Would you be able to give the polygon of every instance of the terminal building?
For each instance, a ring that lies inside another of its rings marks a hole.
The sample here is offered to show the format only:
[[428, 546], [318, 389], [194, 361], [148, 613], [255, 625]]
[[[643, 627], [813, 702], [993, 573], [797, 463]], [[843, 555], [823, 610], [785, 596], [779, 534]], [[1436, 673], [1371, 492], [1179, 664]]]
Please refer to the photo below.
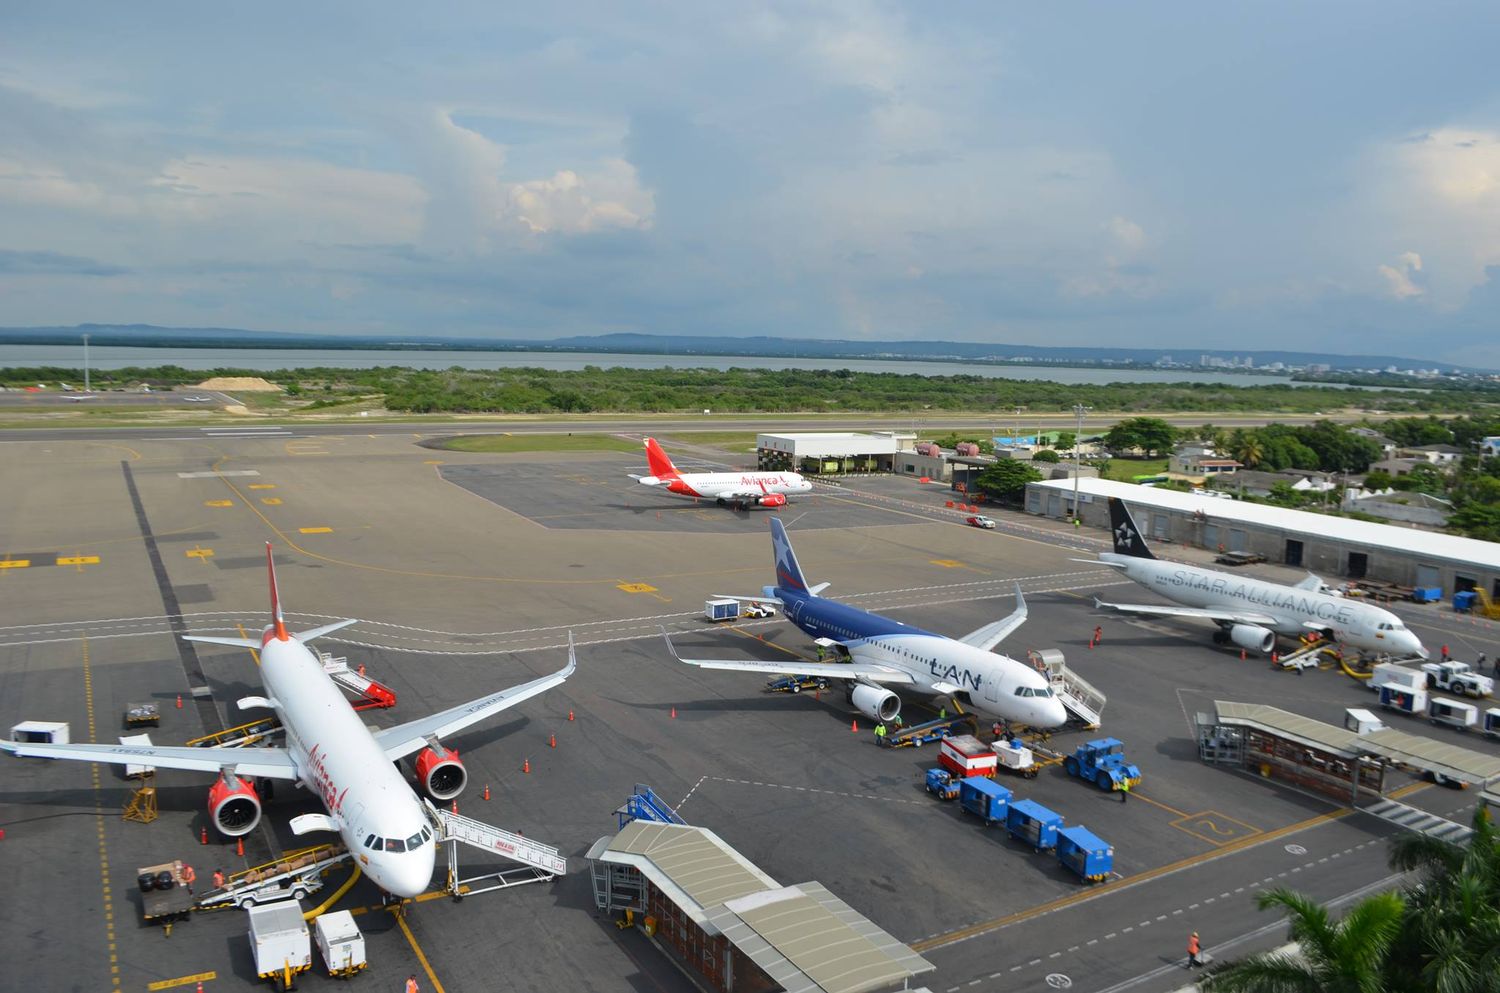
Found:
[[[1480, 588], [1493, 599], [1500, 599], [1500, 544], [1435, 532], [1144, 486], [1103, 479], [1082, 478], [1078, 481], [1079, 517], [1086, 525], [1109, 528], [1108, 497], [1123, 499], [1149, 541], [1187, 545], [1211, 550], [1252, 552], [1287, 565], [1305, 568], [1323, 576], [1381, 580], [1425, 589], [1441, 588], [1444, 595]], [[1073, 480], [1051, 480], [1028, 484], [1025, 507], [1029, 513], [1067, 519], [1073, 514]]]
[[896, 472], [897, 453], [914, 454], [915, 433], [893, 432], [862, 432], [764, 433], [757, 435], [757, 467], [764, 471], [795, 471], [813, 474], [829, 474], [853, 472]]

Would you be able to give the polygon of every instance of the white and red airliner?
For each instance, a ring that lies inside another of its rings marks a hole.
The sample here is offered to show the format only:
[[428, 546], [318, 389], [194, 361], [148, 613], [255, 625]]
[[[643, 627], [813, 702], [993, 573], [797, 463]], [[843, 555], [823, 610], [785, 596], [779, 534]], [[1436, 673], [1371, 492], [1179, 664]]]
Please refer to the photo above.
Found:
[[427, 889], [433, 873], [437, 840], [422, 803], [394, 762], [416, 752], [416, 776], [426, 792], [436, 800], [449, 801], [465, 789], [467, 774], [457, 752], [442, 745], [440, 739], [563, 683], [577, 668], [570, 632], [568, 664], [557, 672], [405, 724], [371, 732], [305, 643], [357, 622], [346, 620], [291, 634], [283, 621], [269, 541], [267, 549], [272, 619], [259, 640], [185, 635], [187, 640], [259, 650], [265, 696], [240, 698], [239, 709], [272, 709], [286, 734], [286, 747], [258, 748], [23, 743], [0, 741], [0, 749], [22, 756], [153, 766], [219, 773], [208, 795], [208, 814], [218, 829], [229, 836], [244, 836], [258, 825], [263, 807], [251, 780], [258, 778], [290, 780], [317, 793], [328, 813], [300, 815], [289, 822], [294, 833], [337, 831], [364, 871], [381, 888], [398, 897], [414, 897]]
[[720, 506], [730, 506], [741, 509], [757, 506], [776, 508], [787, 506], [787, 495], [811, 492], [813, 485], [796, 472], [680, 473], [655, 439], [645, 438], [645, 448], [651, 475], [631, 475], [642, 485], [662, 488], [672, 494], [693, 499], [712, 499]]

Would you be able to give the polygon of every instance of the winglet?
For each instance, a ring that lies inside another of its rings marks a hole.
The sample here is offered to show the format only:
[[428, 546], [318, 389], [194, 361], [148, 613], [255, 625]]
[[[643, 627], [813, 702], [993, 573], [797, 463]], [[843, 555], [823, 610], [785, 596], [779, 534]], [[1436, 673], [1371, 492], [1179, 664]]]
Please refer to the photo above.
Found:
[[577, 663], [573, 632], [569, 628], [568, 635], [568, 662], [562, 673], [564, 679], [568, 678], [576, 671]]
[[272, 554], [272, 544], [267, 540], [266, 545], [266, 552], [269, 580], [270, 601], [274, 634], [275, 639], [282, 641], [289, 641], [290, 637], [287, 631], [279, 600], [276, 576]]
[[669, 635], [665, 626], [658, 626], [669, 651], [673, 658], [680, 662], [684, 661], [676, 650], [674, 645]]

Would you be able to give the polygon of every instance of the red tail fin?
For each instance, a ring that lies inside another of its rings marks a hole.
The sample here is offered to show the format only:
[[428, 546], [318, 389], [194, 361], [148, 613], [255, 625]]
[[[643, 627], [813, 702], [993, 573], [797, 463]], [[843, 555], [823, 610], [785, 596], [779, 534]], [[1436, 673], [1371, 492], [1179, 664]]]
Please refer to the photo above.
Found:
[[674, 465], [655, 439], [649, 437], [644, 440], [649, 465], [652, 475], [661, 478], [672, 478], [679, 475]]
[[270, 601], [274, 635], [277, 640], [286, 641], [290, 639], [286, 629], [279, 601], [278, 589], [272, 553], [272, 546], [269, 540], [266, 544], [266, 550], [269, 580]]

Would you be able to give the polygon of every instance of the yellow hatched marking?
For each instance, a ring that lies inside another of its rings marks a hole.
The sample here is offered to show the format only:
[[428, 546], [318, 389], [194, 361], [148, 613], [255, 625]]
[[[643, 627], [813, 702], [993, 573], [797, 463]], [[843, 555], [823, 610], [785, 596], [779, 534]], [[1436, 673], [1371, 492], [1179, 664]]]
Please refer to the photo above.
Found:
[[187, 557], [195, 557], [204, 560], [214, 555], [213, 550], [209, 548], [195, 547], [184, 552]]
[[233, 506], [233, 500], [211, 500], [209, 501], [205, 501], [205, 506], [219, 508]]
[[270, 489], [276, 488], [276, 484], [269, 484], [262, 483], [258, 484], [248, 484], [247, 488], [255, 490]]
[[423, 464], [430, 465], [439, 465], [444, 464], [444, 460], [424, 460]]
[[72, 556], [70, 557], [60, 557], [56, 559], [56, 565], [61, 566], [69, 565], [80, 566], [94, 564], [99, 564], [100, 560], [99, 556]]
[[13, 560], [9, 559], [4, 559], [0, 561], [0, 569], [17, 569], [30, 567], [31, 563], [30, 560], [22, 559]]
[[261, 497], [261, 503], [270, 506], [281, 505], [283, 502], [281, 498], [277, 497]]
[[653, 593], [657, 591], [656, 587], [643, 583], [622, 583], [617, 585], [617, 589], [629, 593]]
[[304, 527], [299, 529], [300, 533], [305, 534], [315, 534], [332, 533], [333, 529], [330, 527]]
[[946, 559], [932, 559], [929, 563], [946, 568], [960, 568], [964, 567], [964, 563], [958, 560]]
[[177, 978], [152, 982], [146, 987], [150, 991], [155, 991], [168, 989], [180, 986], [190, 985], [201, 982], [207, 982], [217, 979], [217, 972], [210, 971]]

